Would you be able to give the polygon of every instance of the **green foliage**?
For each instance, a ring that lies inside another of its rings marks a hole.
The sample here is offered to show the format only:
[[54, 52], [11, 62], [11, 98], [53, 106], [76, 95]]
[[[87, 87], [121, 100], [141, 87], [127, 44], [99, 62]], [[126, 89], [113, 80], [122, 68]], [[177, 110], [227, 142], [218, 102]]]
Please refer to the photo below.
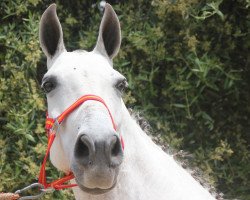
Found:
[[[112, 4], [117, 12], [121, 22], [123, 40], [121, 50], [114, 63], [115, 67], [127, 77], [130, 85], [130, 89], [124, 99], [128, 106], [143, 111], [156, 133], [160, 133], [163, 140], [175, 148], [187, 150], [196, 156], [192, 162], [204, 171], [204, 175], [209, 178], [209, 182], [214, 185], [229, 198], [235, 198], [250, 199], [249, 187], [250, 183], [249, 148], [250, 114], [249, 71], [249, 33], [250, 23], [249, 0], [239, 0], [235, 1], [225, 0], [204, 1], [190, 0], [160, 0], [144, 1], [140, 0]], [[38, 43], [38, 23], [42, 13], [52, 1], [32, 0], [24, 1], [20, 0], [10, 1], [2, 0], [0, 4], [0, 120], [0, 156], [0, 191], [13, 191], [37, 180], [37, 175], [46, 144], [46, 137], [43, 130], [45, 105], [43, 95], [39, 89], [39, 79], [46, 64]], [[95, 45], [101, 16], [95, 1], [78, 1], [70, 2], [58, 1], [58, 14], [63, 27], [66, 46], [70, 50], [82, 48], [90, 50]], [[72, 197], [69, 191], [55, 193], [53, 199], [68, 199]], [[51, 173], [49, 178], [56, 178], [59, 173]], [[48, 195], [45, 199], [52, 198]]]

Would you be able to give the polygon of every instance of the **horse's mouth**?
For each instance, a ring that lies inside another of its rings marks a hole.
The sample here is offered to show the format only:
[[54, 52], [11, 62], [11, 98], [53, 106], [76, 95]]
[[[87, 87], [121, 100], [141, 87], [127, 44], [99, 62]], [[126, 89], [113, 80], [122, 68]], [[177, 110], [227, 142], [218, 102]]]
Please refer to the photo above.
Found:
[[80, 189], [83, 190], [83, 191], [93, 195], [98, 195], [106, 193], [113, 189], [116, 185], [116, 181], [113, 185], [113, 186], [107, 189], [95, 188], [88, 188], [84, 186], [80, 183], [79, 183], [77, 179], [75, 177], [75, 180]]

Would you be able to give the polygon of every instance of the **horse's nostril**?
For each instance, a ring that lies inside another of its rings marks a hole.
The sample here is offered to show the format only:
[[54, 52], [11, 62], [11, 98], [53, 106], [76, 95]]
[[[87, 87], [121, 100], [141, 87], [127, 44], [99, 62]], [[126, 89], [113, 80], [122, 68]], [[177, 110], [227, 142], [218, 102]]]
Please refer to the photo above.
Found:
[[91, 158], [91, 154], [92, 156], [95, 150], [93, 142], [87, 135], [83, 135], [79, 137], [76, 143], [75, 150], [75, 157], [79, 160], [77, 161], [82, 162], [82, 164], [86, 165], [92, 162], [90, 156]]
[[115, 135], [114, 138], [111, 143], [111, 156], [117, 156], [120, 152], [120, 141], [119, 140]]
[[110, 166], [112, 167], [116, 167], [120, 165], [123, 159], [123, 152], [120, 140], [118, 136], [114, 135], [110, 140], [109, 147], [108, 155], [110, 162]]
[[82, 156], [86, 157], [89, 156], [89, 149], [87, 144], [87, 142], [88, 144], [87, 139], [85, 135], [80, 138], [81, 141], [79, 145], [79, 149], [78, 153]]

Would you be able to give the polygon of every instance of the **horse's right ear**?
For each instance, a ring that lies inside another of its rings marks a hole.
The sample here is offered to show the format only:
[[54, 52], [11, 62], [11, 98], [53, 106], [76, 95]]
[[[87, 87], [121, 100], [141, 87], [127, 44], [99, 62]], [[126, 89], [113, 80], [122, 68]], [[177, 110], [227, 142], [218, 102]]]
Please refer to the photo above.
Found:
[[115, 12], [110, 4], [106, 3], [105, 5], [105, 9], [104, 13], [99, 30], [99, 34], [96, 46], [93, 51], [96, 51], [107, 57], [112, 60], [117, 54], [119, 50], [121, 43], [121, 32], [119, 20]]
[[51, 64], [50, 64], [52, 60], [58, 56], [63, 52], [66, 51], [65, 46], [64, 48], [63, 35], [62, 28], [56, 13], [56, 4], [51, 4], [45, 11], [42, 16], [40, 21], [39, 36], [40, 44], [43, 51], [47, 57], [47, 61], [48, 67], [49, 68]]

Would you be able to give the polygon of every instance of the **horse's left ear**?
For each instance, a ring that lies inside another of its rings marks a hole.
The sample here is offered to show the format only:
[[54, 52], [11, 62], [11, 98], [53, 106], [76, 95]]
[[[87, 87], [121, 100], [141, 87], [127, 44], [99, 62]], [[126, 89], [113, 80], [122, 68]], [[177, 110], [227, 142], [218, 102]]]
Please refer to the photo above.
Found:
[[105, 9], [104, 13], [99, 30], [99, 34], [98, 39], [96, 46], [94, 50], [111, 59], [112, 60], [117, 54], [120, 48], [121, 42], [121, 33], [120, 24], [117, 16], [115, 12], [110, 4], [106, 3], [105, 5]]
[[44, 53], [46, 54], [48, 67], [49, 68], [51, 64], [51, 61], [58, 57], [62, 52], [66, 51], [63, 40], [63, 34], [61, 25], [57, 16], [56, 9], [56, 4], [51, 4], [46, 10], [43, 14], [40, 21], [39, 34], [39, 36], [40, 44]]

